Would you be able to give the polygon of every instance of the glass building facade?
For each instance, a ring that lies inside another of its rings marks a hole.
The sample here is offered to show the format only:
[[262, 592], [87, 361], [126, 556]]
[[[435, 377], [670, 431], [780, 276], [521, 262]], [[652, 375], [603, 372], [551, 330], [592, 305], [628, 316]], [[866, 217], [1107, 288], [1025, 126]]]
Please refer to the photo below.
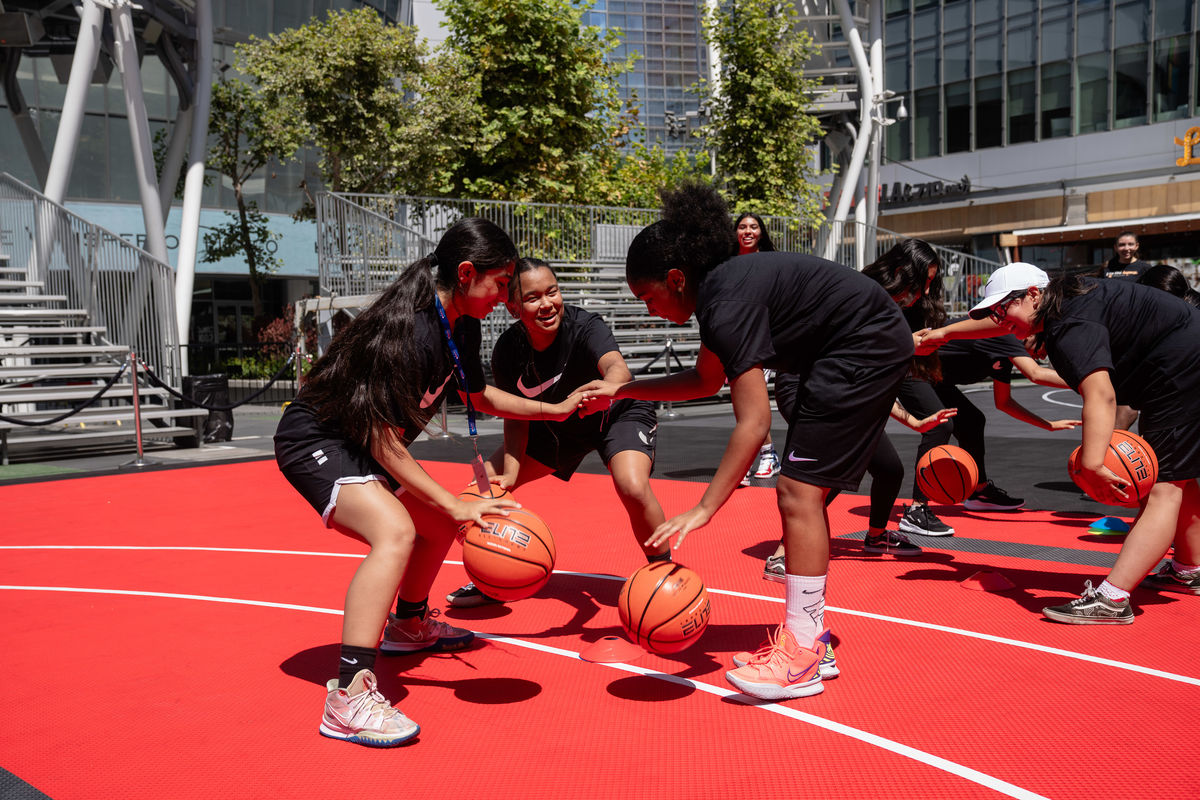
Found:
[[[596, 0], [583, 19], [586, 24], [621, 32], [622, 42], [613, 53], [614, 58], [623, 58], [635, 53], [640, 54], [632, 70], [621, 78], [620, 93], [623, 100], [637, 100], [648, 143], [660, 142], [669, 152], [697, 145], [686, 133], [697, 126], [699, 99], [687, 89], [708, 74], [708, 53], [701, 29], [702, 2], [695, 0]], [[670, 125], [668, 114], [680, 122]]]
[[1197, 83], [1200, 78], [1199, 39], [1196, 0], [889, 0], [885, 0], [885, 87], [905, 96], [912, 124], [890, 126], [885, 148], [889, 161], [905, 161], [1114, 130], [1185, 118], [1197, 113]]

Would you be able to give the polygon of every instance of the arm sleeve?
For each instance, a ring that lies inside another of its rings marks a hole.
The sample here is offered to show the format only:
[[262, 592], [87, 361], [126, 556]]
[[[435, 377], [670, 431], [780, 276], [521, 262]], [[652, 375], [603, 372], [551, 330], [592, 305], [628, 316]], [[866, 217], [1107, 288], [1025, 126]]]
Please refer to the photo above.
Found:
[[1113, 370], [1113, 364], [1108, 330], [1101, 324], [1082, 320], [1068, 319], [1057, 324], [1047, 342], [1047, 352], [1055, 369], [1073, 391], [1078, 392], [1080, 384], [1085, 377], [1099, 369]]
[[724, 367], [726, 376], [731, 379], [741, 374], [750, 368], [776, 355], [769, 326], [768, 309], [763, 305], [741, 301], [720, 301], [710, 304], [700, 321], [702, 343], [718, 357]]

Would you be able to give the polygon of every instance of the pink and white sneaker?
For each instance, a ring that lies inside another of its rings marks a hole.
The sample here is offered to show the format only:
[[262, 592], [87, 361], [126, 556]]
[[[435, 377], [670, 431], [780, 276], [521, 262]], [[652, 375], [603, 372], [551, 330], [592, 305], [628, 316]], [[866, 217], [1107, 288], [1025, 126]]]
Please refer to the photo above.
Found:
[[783, 700], [815, 695], [824, 691], [820, 669], [821, 654], [813, 650], [800, 646], [790, 632], [781, 625], [768, 644], [752, 655], [746, 665], [727, 672], [726, 679], [738, 690], [753, 697], [768, 700]]
[[394, 747], [416, 737], [420, 730], [419, 726], [394, 707], [378, 690], [376, 678], [370, 670], [364, 669], [358, 672], [345, 690], [338, 687], [338, 678], [331, 679], [327, 684], [327, 697], [319, 732], [325, 736], [371, 747]]
[[379, 650], [385, 654], [394, 654], [424, 651], [442, 652], [462, 649], [470, 645], [475, 637], [472, 631], [450, 625], [437, 619], [440, 614], [440, 610], [432, 609], [423, 617], [398, 618], [390, 614]]

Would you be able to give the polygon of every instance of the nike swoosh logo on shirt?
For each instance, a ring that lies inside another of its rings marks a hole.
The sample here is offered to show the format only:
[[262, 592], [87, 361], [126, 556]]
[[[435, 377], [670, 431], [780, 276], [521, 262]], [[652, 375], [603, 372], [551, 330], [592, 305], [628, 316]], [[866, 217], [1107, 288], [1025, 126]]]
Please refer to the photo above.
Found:
[[555, 385], [562, 377], [563, 373], [559, 373], [558, 375], [533, 387], [526, 386], [523, 382], [523, 376], [518, 377], [517, 384], [518, 390], [527, 398], [533, 398], [538, 396], [548, 389]]
[[788, 460], [793, 462], [810, 461], [816, 461], [816, 458], [800, 457], [796, 456], [793, 451], [788, 453]]
[[442, 384], [435, 389], [427, 390], [420, 401], [420, 408], [427, 408], [436, 400], [451, 377], [451, 374], [448, 374]]

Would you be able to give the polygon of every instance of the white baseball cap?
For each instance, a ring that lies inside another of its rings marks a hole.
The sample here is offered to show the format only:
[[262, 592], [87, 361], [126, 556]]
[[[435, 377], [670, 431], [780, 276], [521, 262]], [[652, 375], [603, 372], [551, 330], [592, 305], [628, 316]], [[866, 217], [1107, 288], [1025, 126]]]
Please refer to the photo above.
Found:
[[1046, 272], [1031, 263], [1017, 262], [1000, 268], [992, 273], [983, 290], [984, 298], [969, 311], [969, 316], [974, 319], [982, 319], [988, 316], [992, 307], [1014, 292], [1023, 291], [1031, 287], [1044, 288], [1049, 282], [1049, 277]]

